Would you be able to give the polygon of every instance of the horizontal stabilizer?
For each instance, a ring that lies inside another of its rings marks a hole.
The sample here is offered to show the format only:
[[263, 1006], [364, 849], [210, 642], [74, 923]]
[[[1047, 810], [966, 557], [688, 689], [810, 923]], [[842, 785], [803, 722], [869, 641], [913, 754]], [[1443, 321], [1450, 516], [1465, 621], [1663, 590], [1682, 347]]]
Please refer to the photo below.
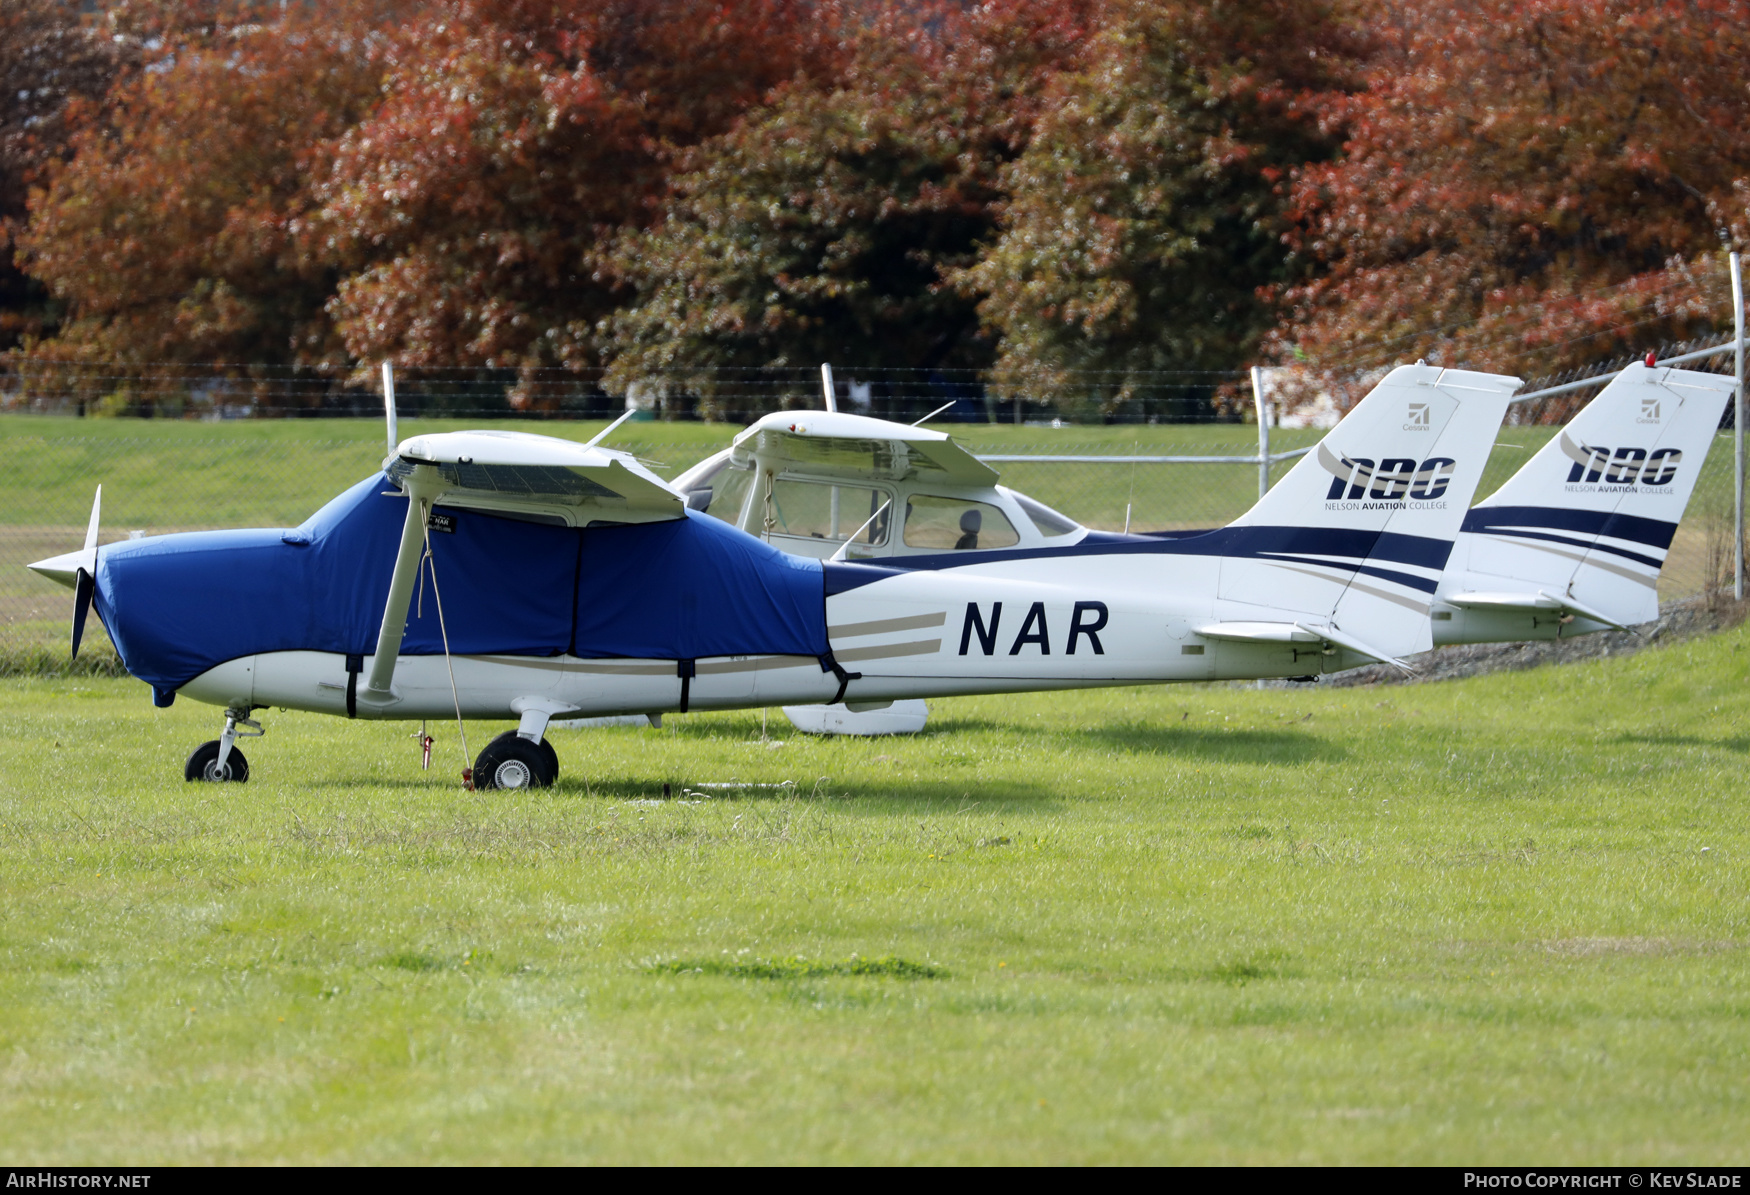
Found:
[[1474, 592], [1442, 598], [1448, 604], [1463, 609], [1503, 610], [1516, 611], [1549, 611], [1561, 609], [1563, 603], [1542, 593], [1496, 593]]
[[1236, 622], [1218, 623], [1195, 628], [1195, 633], [1209, 639], [1254, 643], [1320, 643], [1323, 637], [1294, 623], [1268, 622]]
[[1607, 627], [1627, 631], [1632, 629], [1596, 609], [1569, 597], [1557, 597], [1540, 590], [1534, 593], [1467, 593], [1440, 599], [1448, 604], [1463, 609], [1537, 612], [1535, 611], [1565, 611]]
[[1330, 625], [1295, 622], [1234, 621], [1211, 624], [1195, 628], [1195, 633], [1205, 638], [1238, 642], [1280, 644], [1321, 643], [1346, 649], [1359, 655], [1393, 665], [1407, 673], [1415, 672], [1408, 664]]

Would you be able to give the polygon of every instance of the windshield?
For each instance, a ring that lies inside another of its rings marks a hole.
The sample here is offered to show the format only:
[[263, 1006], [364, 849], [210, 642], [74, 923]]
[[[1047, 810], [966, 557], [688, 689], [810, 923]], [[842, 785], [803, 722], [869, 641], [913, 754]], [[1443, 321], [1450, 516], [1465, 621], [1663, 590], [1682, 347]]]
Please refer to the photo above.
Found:
[[1053, 537], [1072, 533], [1081, 529], [1079, 524], [1070, 518], [1019, 492], [1010, 491], [1013, 497], [1033, 523], [1043, 537]]
[[745, 497], [755, 474], [751, 468], [736, 468], [726, 456], [722, 463], [702, 475], [691, 480], [686, 495], [687, 505], [733, 525], [738, 523]]

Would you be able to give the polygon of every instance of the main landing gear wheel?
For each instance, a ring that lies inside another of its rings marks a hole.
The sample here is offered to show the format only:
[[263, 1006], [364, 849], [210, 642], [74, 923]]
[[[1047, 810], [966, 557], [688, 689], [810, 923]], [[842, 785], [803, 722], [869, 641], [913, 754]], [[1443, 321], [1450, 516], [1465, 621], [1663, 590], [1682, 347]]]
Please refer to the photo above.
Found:
[[472, 772], [476, 789], [520, 789], [534, 787], [549, 787], [557, 780], [559, 769], [556, 751], [549, 742], [533, 743], [513, 731], [502, 734], [490, 742], [477, 757]]
[[189, 757], [185, 766], [185, 781], [191, 781], [243, 783], [247, 781], [249, 773], [247, 760], [239, 749], [233, 746], [222, 769], [218, 763], [220, 743], [217, 739], [201, 744]]

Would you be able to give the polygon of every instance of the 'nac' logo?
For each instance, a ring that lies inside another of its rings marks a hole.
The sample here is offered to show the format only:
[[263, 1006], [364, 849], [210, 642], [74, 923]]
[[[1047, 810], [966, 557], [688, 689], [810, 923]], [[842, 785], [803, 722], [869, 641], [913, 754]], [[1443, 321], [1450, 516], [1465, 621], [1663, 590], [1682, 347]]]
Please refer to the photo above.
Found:
[[1601, 483], [1611, 485], [1640, 485], [1660, 488], [1671, 483], [1682, 460], [1681, 449], [1667, 448], [1651, 451], [1636, 447], [1612, 448], [1577, 444], [1563, 435], [1562, 450], [1573, 462], [1566, 479], [1568, 483]]
[[1386, 458], [1376, 464], [1372, 459], [1343, 457], [1339, 460], [1328, 460], [1321, 456], [1321, 463], [1334, 477], [1325, 500], [1350, 499], [1401, 500], [1407, 498], [1420, 501], [1437, 499], [1445, 496], [1456, 467], [1454, 458], [1436, 457], [1419, 462], [1411, 458]]

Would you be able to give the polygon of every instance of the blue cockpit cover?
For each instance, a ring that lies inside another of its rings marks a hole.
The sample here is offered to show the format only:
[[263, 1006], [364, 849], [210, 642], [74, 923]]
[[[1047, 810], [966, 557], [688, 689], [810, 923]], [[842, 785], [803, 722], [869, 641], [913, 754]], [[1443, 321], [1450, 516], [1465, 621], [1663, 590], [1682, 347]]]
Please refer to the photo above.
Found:
[[[454, 531], [431, 533], [432, 553], [452, 653], [677, 659], [749, 654], [821, 655], [828, 652], [820, 562], [791, 557], [715, 519], [690, 511], [680, 520], [576, 530], [452, 509]], [[161, 699], [219, 662], [258, 653], [298, 649], [364, 655], [374, 652], [407, 506], [384, 476], [376, 475], [345, 491], [296, 529], [184, 533], [113, 544], [100, 549], [95, 604], [129, 672], [153, 686]], [[444, 649], [430, 571], [422, 571], [401, 651], [408, 655], [439, 654]]]

